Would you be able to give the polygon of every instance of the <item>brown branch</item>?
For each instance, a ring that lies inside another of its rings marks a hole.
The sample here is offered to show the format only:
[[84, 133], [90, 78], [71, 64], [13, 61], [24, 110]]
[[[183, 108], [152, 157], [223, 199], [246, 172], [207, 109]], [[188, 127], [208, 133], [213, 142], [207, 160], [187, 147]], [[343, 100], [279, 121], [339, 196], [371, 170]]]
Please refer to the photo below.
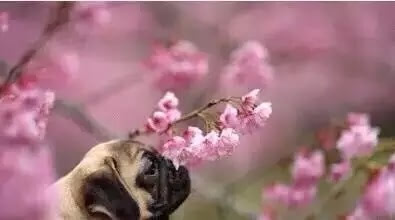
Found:
[[[169, 125], [165, 132], [167, 131], [177, 124], [194, 118], [197, 117], [203, 112], [207, 110], [212, 107], [221, 103], [227, 103], [236, 98], [234, 97], [231, 97], [227, 98], [223, 98], [215, 100], [210, 101], [210, 102], [203, 106], [183, 116], [179, 119], [175, 121]], [[142, 129], [137, 129], [129, 133], [129, 138], [132, 139], [136, 138], [137, 136], [149, 134]]]
[[33, 45], [30, 49], [26, 51], [24, 55], [21, 58], [10, 70], [7, 77], [1, 86], [0, 91], [6, 88], [21, 76], [25, 67], [37, 54], [48, 42], [55, 34], [59, 29], [61, 27], [69, 21], [69, 13], [73, 6], [75, 2], [59, 2], [55, 11], [49, 20], [50, 20], [44, 29], [40, 37]]

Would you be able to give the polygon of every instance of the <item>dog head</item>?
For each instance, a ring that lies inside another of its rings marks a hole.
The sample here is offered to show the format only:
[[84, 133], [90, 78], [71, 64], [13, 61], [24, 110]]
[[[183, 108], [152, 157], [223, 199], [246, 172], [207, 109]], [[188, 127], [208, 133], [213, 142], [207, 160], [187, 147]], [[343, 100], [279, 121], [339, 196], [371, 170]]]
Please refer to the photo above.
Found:
[[168, 219], [169, 215], [173, 212], [183, 203], [190, 193], [190, 179], [189, 174], [186, 168], [182, 166], [176, 171], [173, 163], [148, 146], [129, 140], [117, 140], [97, 145], [89, 151], [78, 165], [67, 175], [58, 181], [56, 185], [61, 192], [60, 197], [62, 215], [65, 220], [69, 216], [74, 216], [69, 213], [78, 212], [74, 217], [89, 219], [106, 220], [138, 220], [143, 219], [160, 220]]

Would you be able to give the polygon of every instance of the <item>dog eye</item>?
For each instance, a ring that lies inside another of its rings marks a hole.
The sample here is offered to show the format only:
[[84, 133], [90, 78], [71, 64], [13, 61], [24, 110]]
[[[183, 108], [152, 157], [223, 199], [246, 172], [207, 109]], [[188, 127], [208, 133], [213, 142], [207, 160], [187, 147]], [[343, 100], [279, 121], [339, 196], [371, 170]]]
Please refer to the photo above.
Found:
[[156, 164], [152, 161], [148, 161], [147, 163], [148, 163], [144, 173], [144, 175], [155, 175], [157, 170], [157, 168]]

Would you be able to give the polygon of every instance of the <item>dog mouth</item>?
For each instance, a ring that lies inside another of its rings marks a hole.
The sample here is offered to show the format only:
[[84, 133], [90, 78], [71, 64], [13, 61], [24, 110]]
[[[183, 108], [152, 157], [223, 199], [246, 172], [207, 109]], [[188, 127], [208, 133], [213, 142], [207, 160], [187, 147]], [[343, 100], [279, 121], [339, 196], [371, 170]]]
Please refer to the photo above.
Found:
[[169, 215], [177, 209], [187, 198], [190, 192], [190, 179], [188, 170], [183, 165], [176, 169], [171, 160], [165, 158], [156, 153], [150, 152], [145, 152], [143, 158], [145, 165], [137, 178], [137, 185], [150, 193], [153, 199], [151, 203], [148, 205], [148, 209], [153, 215], [153, 217], [158, 217], [164, 215]]

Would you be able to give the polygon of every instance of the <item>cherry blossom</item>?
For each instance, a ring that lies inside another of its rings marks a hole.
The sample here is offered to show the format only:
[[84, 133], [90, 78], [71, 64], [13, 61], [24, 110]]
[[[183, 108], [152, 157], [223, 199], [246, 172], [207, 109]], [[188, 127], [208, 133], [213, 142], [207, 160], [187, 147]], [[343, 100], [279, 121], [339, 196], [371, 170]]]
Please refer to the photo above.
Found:
[[0, 219], [31, 219], [35, 220], [46, 219], [49, 208], [54, 203], [52, 195], [46, 193], [46, 189], [53, 180], [53, 165], [51, 159], [51, 154], [48, 148], [44, 142], [47, 120], [49, 113], [54, 101], [54, 94], [50, 91], [40, 90], [35, 83], [25, 78], [13, 84], [5, 91], [0, 94], [0, 204]]
[[41, 56], [36, 58], [32, 61], [29, 64], [25, 69], [25, 73], [28, 77], [35, 78], [36, 83], [38, 83], [41, 87], [50, 88], [59, 87], [63, 85], [73, 79], [79, 71], [80, 63], [79, 57], [75, 52], [55, 51], [55, 48], [53, 51], [49, 51]]
[[74, 8], [71, 15], [72, 19], [74, 22], [75, 28], [77, 32], [85, 34], [89, 34], [93, 30], [97, 30], [107, 25], [111, 22], [111, 18], [112, 16], [109, 10], [107, 3], [103, 2], [78, 2]]
[[347, 124], [350, 126], [368, 126], [370, 124], [370, 120], [368, 114], [363, 113], [359, 113], [351, 112], [352, 113], [348, 113], [347, 118]]
[[309, 185], [313, 185], [324, 173], [325, 169], [324, 164], [324, 156], [322, 152], [317, 150], [313, 152], [309, 153], [303, 151], [296, 154], [294, 160], [291, 170], [293, 181], [297, 184]]
[[164, 96], [159, 100], [158, 104], [158, 108], [162, 111], [168, 111], [172, 109], [176, 109], [178, 107], [179, 101], [177, 97], [176, 97], [174, 93], [170, 92], [166, 92]]
[[157, 132], [161, 132], [165, 131], [168, 127], [170, 122], [166, 113], [159, 111], [157, 111], [153, 113], [152, 117], [148, 118], [147, 123], [147, 128], [152, 131]]
[[348, 130], [343, 131], [337, 143], [337, 147], [340, 151], [345, 159], [349, 159], [356, 156], [363, 156], [372, 153], [378, 142], [378, 138], [379, 130], [378, 128], [373, 128], [367, 125], [359, 125], [355, 126], [351, 126]]
[[199, 80], [208, 73], [208, 60], [205, 54], [199, 51], [195, 45], [188, 41], [179, 41], [167, 48], [161, 46], [157, 47], [149, 58], [147, 67], [154, 72], [154, 80], [156, 85], [164, 90], [171, 89], [178, 89], [191, 86], [193, 83]]
[[231, 155], [240, 142], [240, 137], [239, 135], [234, 129], [230, 128], [226, 128], [222, 130], [220, 137], [219, 144], [217, 149], [219, 157], [227, 156]]
[[384, 167], [376, 177], [367, 185], [364, 193], [361, 200], [361, 204], [364, 210], [371, 216], [378, 218], [387, 218], [395, 216], [395, 170], [390, 167]]
[[222, 114], [220, 115], [219, 120], [222, 126], [229, 128], [238, 128], [240, 125], [240, 120], [238, 117], [238, 111], [236, 108], [229, 104], [227, 104]]
[[288, 207], [297, 207], [306, 205], [312, 202], [314, 199], [317, 191], [316, 186], [312, 185], [313, 186], [303, 186], [291, 185], [279, 184], [275, 184], [268, 187], [264, 190], [263, 195], [264, 199], [277, 202]]
[[232, 53], [231, 58], [229, 63], [224, 70], [226, 75], [231, 81], [259, 87], [265, 87], [272, 81], [273, 77], [273, 72], [272, 67], [268, 64], [267, 57], [267, 52], [265, 48], [258, 42], [254, 41], [250, 41], [245, 43], [239, 48]]

